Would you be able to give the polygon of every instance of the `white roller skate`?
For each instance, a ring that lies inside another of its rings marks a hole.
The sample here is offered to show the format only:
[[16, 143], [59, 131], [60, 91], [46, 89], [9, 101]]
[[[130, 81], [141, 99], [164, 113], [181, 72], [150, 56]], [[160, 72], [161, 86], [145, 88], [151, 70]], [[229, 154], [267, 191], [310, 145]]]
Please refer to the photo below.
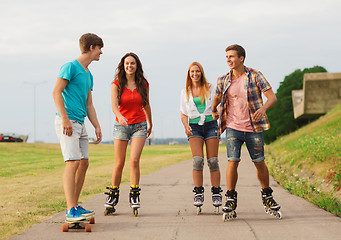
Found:
[[204, 187], [200, 186], [201, 187], [194, 187], [193, 192], [195, 193], [194, 198], [194, 206], [198, 207], [197, 208], [197, 214], [198, 216], [201, 212], [202, 211], [201, 206], [203, 205], [204, 201]]
[[140, 190], [141, 190], [138, 185], [134, 186], [131, 186], [130, 191], [129, 198], [130, 206], [133, 210], [133, 213], [135, 217], [138, 215], [138, 210], [140, 207]]
[[104, 212], [105, 217], [106, 216], [112, 214], [116, 211], [115, 208], [119, 200], [119, 188], [116, 186], [107, 187], [107, 189], [110, 191], [104, 193], [108, 195], [109, 195], [106, 200], [105, 206], [106, 208]]
[[211, 189], [212, 195], [212, 199], [213, 205], [215, 208], [216, 215], [217, 214], [219, 214], [219, 208], [222, 204], [222, 195], [219, 193], [223, 191], [222, 190], [220, 187], [212, 187]]
[[265, 211], [267, 214], [272, 215], [279, 219], [283, 218], [282, 217], [282, 215], [280, 211], [279, 210], [281, 206], [274, 200], [272, 194], [273, 190], [269, 187], [261, 190], [262, 199]]
[[235, 219], [237, 216], [235, 209], [237, 208], [237, 192], [234, 190], [230, 190], [232, 191], [227, 191], [225, 195], [226, 197], [226, 201], [223, 207], [222, 208], [223, 213], [224, 211], [223, 217], [223, 221], [229, 221]]

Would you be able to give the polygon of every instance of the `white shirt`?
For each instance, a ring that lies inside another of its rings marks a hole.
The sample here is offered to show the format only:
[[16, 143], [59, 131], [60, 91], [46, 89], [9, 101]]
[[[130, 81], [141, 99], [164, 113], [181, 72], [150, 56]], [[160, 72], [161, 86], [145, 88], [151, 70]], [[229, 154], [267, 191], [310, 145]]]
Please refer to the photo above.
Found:
[[212, 109], [213, 101], [215, 94], [214, 88], [210, 84], [209, 91], [209, 96], [205, 99], [206, 107], [203, 113], [201, 115], [199, 112], [193, 100], [193, 96], [190, 92], [189, 100], [187, 101], [186, 93], [186, 89], [184, 88], [182, 89], [180, 99], [180, 111], [185, 115], [189, 117], [189, 119], [194, 119], [200, 117], [199, 125], [204, 125], [205, 121], [205, 117], [208, 116], [212, 115]]

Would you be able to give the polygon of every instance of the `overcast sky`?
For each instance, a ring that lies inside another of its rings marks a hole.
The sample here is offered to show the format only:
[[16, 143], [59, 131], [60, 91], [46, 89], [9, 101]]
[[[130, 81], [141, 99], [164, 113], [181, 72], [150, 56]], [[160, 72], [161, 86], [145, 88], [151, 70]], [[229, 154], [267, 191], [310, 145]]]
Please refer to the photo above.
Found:
[[[112, 126], [115, 119], [111, 109], [110, 86], [117, 66], [122, 56], [128, 52], [135, 52], [141, 59], [146, 77], [150, 84], [150, 100], [152, 109], [154, 137], [158, 138], [175, 137], [186, 137], [180, 120], [179, 101], [180, 90], [184, 87], [186, 74], [189, 64], [196, 60], [203, 65], [208, 81], [215, 85], [217, 78], [229, 71], [225, 59], [225, 48], [229, 45], [238, 43], [246, 49], [246, 65], [261, 71], [276, 91], [286, 75], [291, 74], [294, 70], [319, 65], [325, 67], [328, 72], [341, 72], [341, 20], [340, 16], [341, 0], [288, 0], [284, 1], [266, 0], [241, 0], [237, 1], [223, 0], [173, 0], [169, 1], [145, 0], [133, 0], [127, 1], [105, 0], [95, 1], [81, 0], [77, 1], [69, 0], [48, 1], [44, 0], [0, 0], [0, 67], [1, 71], [0, 118], [0, 133], [28, 134], [30, 143], [34, 138], [34, 84], [42, 83], [36, 86], [36, 140], [47, 142], [58, 142], [54, 129], [54, 120], [56, 109], [51, 94], [61, 65], [76, 58], [80, 55], [78, 40], [83, 33], [92, 32], [103, 38], [104, 42], [103, 53], [99, 62], [93, 62], [89, 67], [94, 77], [93, 100], [102, 129], [104, 140], [112, 140]], [[94, 137], [94, 130], [87, 120], [87, 129], [90, 137]]]

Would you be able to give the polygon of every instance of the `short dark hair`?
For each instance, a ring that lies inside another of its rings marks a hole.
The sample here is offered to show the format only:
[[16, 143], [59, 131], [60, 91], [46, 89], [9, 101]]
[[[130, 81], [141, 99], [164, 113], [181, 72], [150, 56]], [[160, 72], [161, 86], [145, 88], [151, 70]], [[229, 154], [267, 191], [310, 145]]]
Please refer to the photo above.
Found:
[[245, 49], [241, 46], [237, 44], [234, 44], [229, 46], [225, 49], [225, 52], [232, 50], [238, 51], [237, 52], [239, 59], [242, 55], [243, 56], [245, 61], [246, 55]]
[[102, 48], [104, 46], [103, 41], [100, 37], [95, 34], [91, 33], [85, 33], [80, 37], [79, 42], [80, 49], [82, 53], [85, 53], [89, 51], [91, 45], [95, 47], [98, 46], [99, 46]]

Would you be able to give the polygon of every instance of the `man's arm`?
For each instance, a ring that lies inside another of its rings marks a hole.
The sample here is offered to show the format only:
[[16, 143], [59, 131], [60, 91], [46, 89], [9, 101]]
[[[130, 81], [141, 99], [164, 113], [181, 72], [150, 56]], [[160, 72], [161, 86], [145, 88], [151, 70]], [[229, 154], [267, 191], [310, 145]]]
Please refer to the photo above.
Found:
[[218, 109], [217, 111], [217, 106], [220, 104], [221, 100], [221, 96], [215, 95], [212, 106], [212, 116], [214, 120], [216, 120], [219, 118]]
[[260, 108], [255, 112], [254, 116], [254, 120], [257, 122], [261, 120], [264, 116], [267, 110], [273, 106], [276, 103], [277, 99], [277, 98], [272, 89], [270, 89], [264, 92], [263, 93], [267, 99], [266, 103]]
[[96, 112], [92, 102], [92, 92], [93, 91], [89, 90], [87, 101], [87, 109], [88, 117], [93, 126], [94, 126], [95, 130], [96, 137], [97, 139], [95, 143], [96, 144], [100, 143], [102, 139], [102, 135], [100, 125], [98, 121]]
[[54, 99], [55, 104], [57, 108], [57, 110], [60, 115], [62, 119], [62, 122], [63, 134], [70, 136], [72, 135], [72, 126], [67, 114], [65, 107], [64, 101], [62, 95], [62, 93], [68, 83], [68, 80], [64, 79], [58, 77], [52, 94]]

